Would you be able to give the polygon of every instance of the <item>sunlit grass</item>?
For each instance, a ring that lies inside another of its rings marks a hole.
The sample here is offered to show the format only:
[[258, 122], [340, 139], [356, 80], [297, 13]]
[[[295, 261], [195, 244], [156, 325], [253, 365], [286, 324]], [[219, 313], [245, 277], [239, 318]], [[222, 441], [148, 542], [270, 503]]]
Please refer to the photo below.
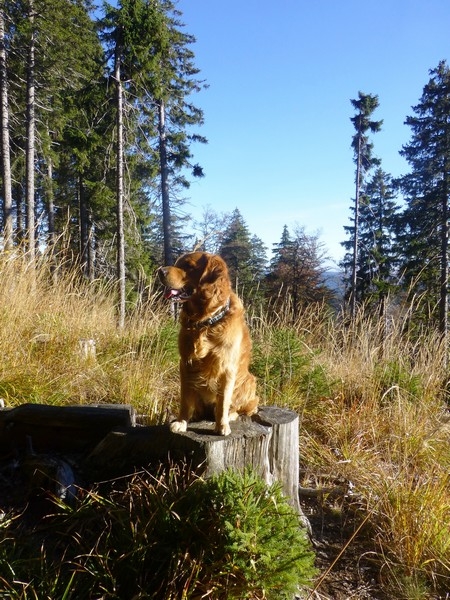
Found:
[[[361, 512], [374, 536], [369, 551], [378, 567], [381, 582], [391, 597], [424, 600], [450, 589], [449, 577], [450, 469], [450, 427], [448, 417], [448, 377], [445, 347], [437, 333], [410, 330], [411, 307], [403, 314], [398, 307], [390, 307], [389, 318], [382, 321], [361, 312], [352, 325], [323, 307], [313, 307], [293, 321], [288, 306], [284, 312], [248, 315], [255, 350], [252, 368], [258, 378], [261, 403], [290, 407], [301, 415], [300, 460], [306, 470], [351, 482]], [[80, 278], [75, 269], [61, 269], [55, 282], [45, 258], [32, 271], [25, 258], [0, 256], [0, 396], [9, 408], [27, 401], [52, 404], [130, 403], [152, 423], [161, 423], [178, 402], [178, 375], [177, 326], [165, 305], [154, 294], [138, 307], [129, 307], [125, 329], [118, 330], [113, 286], [98, 282], [89, 283]], [[80, 339], [95, 340], [96, 358], [86, 360], [80, 352]], [[107, 587], [110, 561], [94, 563]], [[187, 562], [180, 559], [180, 569], [187, 569]], [[61, 593], [62, 585], [55, 579], [54, 585]]]
[[[137, 410], [156, 420], [160, 418], [176, 386], [176, 329], [160, 305], [156, 297], [149, 299], [146, 305], [130, 312], [126, 330], [118, 331], [113, 287], [99, 282], [88, 282], [79, 277], [75, 269], [60, 270], [56, 282], [50, 272], [48, 263], [44, 258], [32, 271], [25, 257], [7, 258], [0, 259], [0, 346], [2, 353], [0, 368], [0, 395], [8, 407], [25, 402], [41, 402], [51, 404], [79, 404], [103, 402], [133, 404]], [[80, 348], [81, 340], [92, 340], [95, 346], [95, 359], [85, 359]]]

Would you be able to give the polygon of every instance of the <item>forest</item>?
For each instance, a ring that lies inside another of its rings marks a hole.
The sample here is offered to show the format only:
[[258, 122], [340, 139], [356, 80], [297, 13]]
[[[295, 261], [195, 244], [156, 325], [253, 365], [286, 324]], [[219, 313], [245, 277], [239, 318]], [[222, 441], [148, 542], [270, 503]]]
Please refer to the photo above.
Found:
[[[217, 214], [211, 206], [203, 207], [202, 221], [192, 221], [185, 200], [192, 178], [204, 176], [202, 166], [195, 162], [195, 145], [208, 142], [200, 133], [204, 117], [194, 98], [207, 86], [195, 64], [195, 36], [185, 31], [181, 14], [171, 1], [128, 0], [99, 9], [89, 0], [33, 0], [5, 2], [0, 12], [1, 158], [1, 226], [4, 250], [24, 250], [31, 260], [44, 251], [53, 255], [55, 261], [76, 264], [87, 279], [104, 278], [117, 281], [119, 321], [123, 324], [126, 308], [143, 299], [156, 265], [171, 264], [178, 255], [195, 247], [220, 254], [227, 260], [235, 286], [248, 303], [270, 306], [288, 302], [295, 314], [310, 303], [333, 303], [334, 291], [327, 285], [326, 252], [317, 234], [308, 234], [305, 227], [297, 225], [292, 232], [285, 226], [271, 252], [249, 230], [238, 208], [231, 207], [228, 214]], [[373, 134], [380, 130], [383, 120], [374, 120], [373, 112], [379, 107], [378, 95], [359, 92], [353, 100], [355, 133], [351, 141], [355, 165], [355, 192], [343, 246], [346, 251], [342, 264], [344, 295], [351, 318], [362, 304], [383, 315], [387, 297], [402, 303], [421, 296], [419, 321], [438, 327], [442, 334], [447, 330], [448, 213], [448, 102], [450, 75], [445, 60], [433, 69], [412, 116], [405, 118], [411, 130], [411, 139], [400, 151], [411, 167], [411, 172], [395, 180], [384, 169], [374, 150]]]

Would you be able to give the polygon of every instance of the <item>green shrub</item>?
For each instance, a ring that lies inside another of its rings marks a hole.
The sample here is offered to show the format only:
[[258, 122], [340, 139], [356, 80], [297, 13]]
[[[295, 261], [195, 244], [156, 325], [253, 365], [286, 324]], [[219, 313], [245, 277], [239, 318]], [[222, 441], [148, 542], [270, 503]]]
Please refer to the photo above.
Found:
[[141, 475], [114, 483], [115, 489], [89, 492], [74, 509], [60, 504], [53, 513], [31, 528], [17, 519], [4, 519], [0, 526], [0, 584], [9, 598], [76, 599], [135, 600], [149, 598], [168, 600], [197, 598], [204, 594], [211, 600], [255, 598], [290, 599], [300, 586], [308, 584], [314, 575], [313, 556], [297, 515], [282, 496], [278, 485], [268, 487], [250, 471], [241, 475], [229, 471], [208, 480], [200, 480], [173, 470], [156, 478]]
[[422, 399], [424, 394], [424, 387], [421, 378], [417, 375], [413, 373], [410, 366], [405, 366], [398, 360], [391, 360], [382, 363], [376, 366], [374, 374], [375, 379], [380, 387], [381, 396], [384, 402], [397, 399], [399, 392], [406, 394], [411, 401], [418, 401]]
[[269, 488], [251, 470], [241, 474], [231, 471], [227, 471], [206, 481], [198, 481], [188, 489], [174, 510], [179, 510], [180, 519], [177, 523], [180, 556], [189, 551], [190, 557], [199, 567], [197, 587], [204, 593], [214, 591], [210, 598], [263, 598], [272, 599], [292, 598], [293, 594], [309, 583], [314, 575], [313, 558], [305, 532], [300, 524], [298, 516], [282, 495], [280, 486], [276, 483]]
[[305, 344], [297, 332], [291, 328], [275, 326], [263, 329], [259, 339], [255, 339], [253, 351], [252, 371], [258, 379], [262, 395], [266, 403], [284, 403], [294, 387], [298, 402], [299, 396], [312, 400], [331, 394], [332, 383], [328, 380], [324, 369], [315, 363], [315, 355]]

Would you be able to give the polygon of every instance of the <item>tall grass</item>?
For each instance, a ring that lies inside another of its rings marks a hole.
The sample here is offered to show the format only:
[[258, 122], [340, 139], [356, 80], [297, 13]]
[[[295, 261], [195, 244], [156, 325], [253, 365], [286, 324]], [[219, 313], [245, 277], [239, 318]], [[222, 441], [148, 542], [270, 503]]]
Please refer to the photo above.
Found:
[[[253, 369], [258, 378], [262, 403], [288, 406], [301, 415], [300, 454], [306, 480], [319, 476], [351, 482], [357, 515], [372, 534], [366, 548], [378, 569], [380, 582], [389, 597], [408, 600], [443, 597], [450, 588], [450, 421], [448, 416], [447, 351], [436, 332], [411, 330], [410, 323], [414, 305], [403, 312], [393, 305], [388, 319], [370, 318], [363, 309], [352, 325], [323, 307], [314, 307], [293, 320], [288, 306], [284, 312], [248, 315], [254, 344]], [[105, 402], [130, 403], [154, 423], [164, 421], [167, 411], [175, 409], [178, 393], [177, 327], [166, 306], [154, 295], [138, 307], [130, 307], [125, 329], [117, 330], [114, 289], [99, 282], [85, 283], [74, 269], [60, 270], [56, 283], [45, 258], [33, 271], [25, 259], [0, 256], [0, 395], [9, 407], [25, 402], [68, 404]], [[85, 360], [79, 353], [79, 339], [95, 339], [96, 360]]]
[[[77, 404], [103, 402], [132, 404], [152, 419], [159, 419], [176, 392], [176, 326], [167, 317], [165, 311], [154, 297], [138, 310], [131, 311], [128, 325], [124, 331], [117, 331], [114, 287], [97, 281], [89, 283], [80, 278], [76, 269], [61, 269], [55, 283], [55, 275], [50, 270], [50, 263], [45, 258], [32, 269], [26, 257], [10, 257], [0, 256], [0, 346], [2, 357], [0, 365], [0, 395], [8, 407], [25, 402], [40, 402], [52, 404]], [[85, 360], [80, 352], [80, 342], [84, 339], [94, 340], [96, 348], [96, 360]]]
[[[389, 596], [398, 599], [439, 598], [450, 589], [450, 438], [447, 382], [448, 378], [446, 349], [438, 333], [408, 331], [409, 317], [414, 306], [403, 314], [397, 309], [395, 315], [383, 322], [367, 316], [362, 310], [352, 325], [337, 317], [331, 317], [327, 311], [312, 310], [290, 325], [277, 323], [277, 333], [266, 323], [256, 328], [257, 356], [266, 355], [268, 381], [263, 381], [264, 388], [275, 383], [282, 397], [302, 415], [300, 460], [312, 479], [315, 473], [328, 474], [330, 480], [346, 480], [351, 484], [355, 507], [371, 532], [372, 546], [367, 549], [378, 565], [381, 583]], [[274, 375], [274, 356], [282, 367]], [[275, 397], [271, 389], [267, 396]]]

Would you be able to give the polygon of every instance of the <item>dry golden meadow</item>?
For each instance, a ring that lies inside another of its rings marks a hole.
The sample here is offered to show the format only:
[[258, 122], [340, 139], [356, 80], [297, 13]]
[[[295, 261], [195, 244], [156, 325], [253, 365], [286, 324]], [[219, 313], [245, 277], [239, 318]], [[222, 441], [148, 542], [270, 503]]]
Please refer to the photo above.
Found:
[[[316, 307], [292, 323], [288, 314], [252, 314], [248, 316], [254, 343], [253, 372], [258, 376], [261, 403], [289, 407], [300, 414], [300, 486], [304, 507], [313, 525], [319, 572], [309, 598], [391, 598], [409, 600], [449, 598], [450, 582], [450, 428], [447, 353], [438, 335], [410, 329], [410, 312], [391, 306], [388, 319], [380, 322], [361, 313], [351, 327], [338, 316]], [[165, 422], [168, 412], [176, 406], [178, 391], [176, 328], [168, 306], [153, 292], [141, 304], [131, 307], [124, 330], [117, 329], [113, 289], [99, 282], [85, 283], [69, 268], [50, 274], [50, 261], [44, 258], [33, 270], [23, 257], [0, 257], [0, 396], [8, 408], [27, 402], [64, 405], [105, 402], [131, 404], [154, 423]], [[95, 339], [97, 359], [85, 361], [79, 353], [79, 339]]]

